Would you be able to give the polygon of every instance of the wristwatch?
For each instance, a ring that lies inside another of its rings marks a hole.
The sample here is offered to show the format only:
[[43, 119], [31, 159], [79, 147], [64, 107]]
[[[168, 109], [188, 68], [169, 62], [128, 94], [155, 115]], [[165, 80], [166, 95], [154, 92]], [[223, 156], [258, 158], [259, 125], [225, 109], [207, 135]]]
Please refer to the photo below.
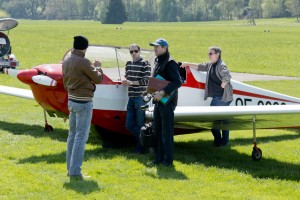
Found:
[[161, 94], [159, 95], [164, 96], [165, 95], [165, 91], [163, 90], [162, 90], [158, 92]]

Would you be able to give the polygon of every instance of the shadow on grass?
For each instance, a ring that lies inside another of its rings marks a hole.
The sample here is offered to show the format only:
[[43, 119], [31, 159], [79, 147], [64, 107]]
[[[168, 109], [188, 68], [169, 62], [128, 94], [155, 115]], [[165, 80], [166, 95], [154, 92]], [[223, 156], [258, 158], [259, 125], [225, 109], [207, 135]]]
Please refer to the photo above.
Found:
[[169, 179], [182, 180], [186, 180], [188, 179], [186, 175], [185, 174], [181, 172], [176, 170], [174, 166], [170, 167], [158, 166], [157, 168], [157, 172], [158, 178], [163, 179]]
[[[33, 125], [18, 123], [11, 123], [3, 121], [0, 121], [0, 129], [7, 131], [15, 135], [29, 135], [36, 138], [46, 138], [44, 137], [50, 138], [54, 140], [62, 142], [66, 142], [67, 140], [68, 134], [68, 130], [65, 129], [55, 128], [55, 125], [53, 125], [54, 131], [49, 133], [44, 131], [44, 126], [42, 125]], [[91, 131], [89, 139], [86, 143], [93, 144], [101, 144], [101, 141], [97, 134], [95, 129], [91, 127]]]
[[[265, 143], [272, 142], [282, 141], [289, 140], [299, 139], [300, 137], [300, 128], [298, 133], [297, 131], [298, 134], [287, 134], [272, 136], [259, 136], [259, 134], [257, 135], [257, 139], [258, 143], [261, 142]], [[248, 145], [252, 143], [253, 143], [253, 138], [237, 138], [233, 140], [232, 139], [233, 143], [230, 139], [231, 145], [231, 146], [236, 145]]]
[[80, 181], [76, 180], [78, 181], [73, 181], [65, 182], [63, 185], [63, 187], [69, 190], [73, 190], [77, 192], [78, 193], [84, 194], [88, 194], [96, 191], [100, 191], [100, 188], [97, 182], [93, 180], [82, 180]]
[[[206, 141], [200, 140], [196, 141], [180, 142], [175, 142], [175, 160], [188, 165], [201, 164], [208, 167], [226, 168], [239, 171], [243, 173], [251, 174], [253, 177], [260, 178], [265, 178], [300, 181], [300, 175], [299, 171], [300, 165], [291, 163], [281, 162], [277, 160], [263, 157], [260, 161], [257, 162], [252, 160], [251, 156], [252, 148], [249, 149], [249, 154], [240, 153], [235, 150], [230, 148], [230, 146], [241, 145], [244, 143], [248, 145], [251, 140], [247, 139], [237, 139], [235, 140], [231, 140], [229, 146], [217, 148], [212, 146], [210, 141]], [[131, 153], [132, 149], [107, 149], [97, 148], [92, 150], [86, 150], [85, 155], [85, 160], [88, 160], [92, 158], [100, 157], [104, 159], [111, 159], [120, 155], [128, 160], [136, 160], [146, 166], [149, 159], [147, 155], [138, 155]], [[180, 180], [189, 179], [182, 172], [178, 171], [174, 168], [168, 168], [160, 165], [156, 167], [157, 169], [157, 174], [151, 172], [151, 167], [148, 174], [146, 171], [146, 176], [151, 176], [155, 178], [170, 179], [182, 179]], [[33, 156], [20, 160], [19, 163], [36, 163], [45, 162], [50, 164], [53, 163], [65, 163], [65, 152], [62, 153], [38, 156]], [[272, 136], [274, 142], [288, 139], [295, 139], [300, 136], [295, 135], [285, 135], [281, 136]], [[270, 141], [268, 137], [264, 138], [260, 138], [260, 141], [266, 142]]]
[[[300, 181], [300, 172], [299, 174], [300, 165], [291, 163], [281, 162], [275, 159], [267, 158], [263, 157], [260, 161], [253, 161], [251, 157], [252, 148], [249, 149], [249, 154], [241, 153], [235, 150], [230, 148], [231, 146], [247, 144], [248, 146], [250, 139], [247, 143], [244, 139], [238, 139], [234, 140], [231, 140], [229, 146], [216, 148], [212, 146], [212, 141], [201, 141], [203, 140], [184, 142], [175, 142], [175, 152], [176, 160], [183, 163], [188, 164], [201, 164], [208, 167], [214, 167], [230, 169], [237, 170], [244, 173], [250, 174], [254, 177], [259, 178], [265, 178]], [[282, 136], [274, 136], [262, 138], [259, 138], [259, 141], [263, 141], [265, 143], [271, 141], [280, 141], [290, 139], [294, 139], [299, 138], [299, 135], [284, 135]], [[263, 148], [262, 150], [263, 154], [264, 152]]]
[[[204, 140], [181, 142], [175, 142], [175, 160], [187, 164], [202, 164], [206, 166], [213, 166], [217, 167], [237, 170], [251, 175], [258, 178], [265, 178], [295, 180], [300, 181], [300, 175], [299, 171], [300, 165], [296, 164], [281, 162], [275, 159], [263, 158], [259, 162], [252, 161], [251, 157], [252, 147], [249, 151], [249, 154], [240, 153], [235, 150], [230, 148], [230, 146], [243, 145], [249, 145], [252, 141], [248, 138], [243, 139], [238, 138], [230, 140], [230, 145], [226, 147], [216, 148], [211, 145], [212, 141], [202, 141]], [[38, 130], [43, 130], [43, 126], [20, 124], [16, 124], [0, 121], [0, 125], [1, 129], [6, 130], [17, 135], [30, 135], [34, 137], [49, 137], [55, 140], [66, 141], [67, 134], [65, 134], [66, 130], [62, 129], [57, 129], [55, 133], [45, 133]], [[131, 153], [133, 149], [108, 149], [96, 148], [92, 150], [86, 150], [85, 155], [85, 161], [91, 158], [100, 157], [106, 159], [110, 159], [120, 155], [124, 156], [129, 160], [137, 160], [147, 167], [148, 157], [144, 155], [138, 155]], [[65, 163], [65, 152], [60, 152], [62, 153], [29, 157], [20, 160], [19, 163], [36, 163], [45, 162], [50, 164], [53, 163]], [[286, 134], [267, 137], [258, 137], [258, 141], [263, 143], [298, 139], [300, 136], [299, 134]], [[159, 166], [158, 169], [158, 176], [162, 178], [169, 178], [186, 179], [185, 175], [180, 172], [175, 171], [171, 169], [164, 169]], [[96, 133], [92, 131], [88, 142], [99, 145], [101, 142]]]

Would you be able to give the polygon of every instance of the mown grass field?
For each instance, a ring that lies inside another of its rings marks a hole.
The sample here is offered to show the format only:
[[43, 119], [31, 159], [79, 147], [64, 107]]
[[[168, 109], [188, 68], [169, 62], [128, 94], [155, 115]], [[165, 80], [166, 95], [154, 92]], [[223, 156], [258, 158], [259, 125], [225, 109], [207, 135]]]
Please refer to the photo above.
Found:
[[[88, 181], [70, 182], [66, 175], [65, 154], [68, 124], [59, 119], [49, 119], [56, 131], [50, 134], [43, 132], [43, 111], [36, 102], [0, 95], [0, 199], [300, 199], [300, 138], [298, 130], [258, 130], [258, 143], [263, 152], [263, 159], [258, 162], [253, 162], [250, 156], [252, 149], [252, 131], [232, 131], [230, 145], [223, 148], [212, 148], [212, 135], [208, 132], [175, 137], [175, 168], [158, 167], [150, 168], [145, 164], [150, 160], [149, 155], [136, 155], [131, 153], [133, 149], [102, 149], [101, 142], [93, 128], [87, 145], [83, 170], [93, 177]], [[18, 27], [9, 33], [14, 53], [20, 61], [22, 70], [44, 63], [58, 63], [66, 50], [72, 46], [72, 37], [77, 34], [86, 35], [92, 44], [107, 44], [125, 46], [137, 41], [144, 48], [148, 48], [147, 43], [163, 36], [169, 40], [171, 51], [176, 59], [180, 61], [202, 62], [207, 60], [207, 46], [218, 45], [224, 49], [223, 58], [232, 71], [293, 76], [300, 76], [300, 66], [297, 54], [299, 48], [300, 24], [295, 23], [293, 19], [257, 20], [258, 26], [249, 28], [245, 21], [233, 22], [191, 23], [127, 23], [123, 25], [102, 25], [97, 22], [87, 21], [32, 21], [20, 20]], [[300, 97], [299, 81], [291, 81], [261, 82], [257, 81], [250, 84], [294, 96]], [[14, 79], [0, 74], [0, 84], [27, 88]]]

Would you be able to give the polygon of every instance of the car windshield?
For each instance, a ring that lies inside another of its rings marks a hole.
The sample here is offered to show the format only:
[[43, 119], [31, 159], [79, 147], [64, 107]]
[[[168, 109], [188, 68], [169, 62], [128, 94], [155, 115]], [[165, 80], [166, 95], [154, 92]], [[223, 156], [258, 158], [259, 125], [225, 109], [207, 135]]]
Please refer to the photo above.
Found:
[[[102, 46], [94, 45], [90, 45], [87, 50], [85, 57], [88, 59], [93, 63], [95, 59], [99, 59], [102, 63], [101, 67], [103, 71], [108, 77], [114, 81], [120, 81], [124, 79], [125, 71], [125, 65], [127, 61], [132, 60], [131, 56], [129, 52], [128, 47]], [[144, 59], [149, 61], [150, 65], [153, 70], [155, 57], [154, 52], [149, 50], [145, 50], [141, 49], [141, 55]], [[64, 56], [63, 61], [67, 56], [68, 58], [71, 54], [72, 49], [70, 49]]]

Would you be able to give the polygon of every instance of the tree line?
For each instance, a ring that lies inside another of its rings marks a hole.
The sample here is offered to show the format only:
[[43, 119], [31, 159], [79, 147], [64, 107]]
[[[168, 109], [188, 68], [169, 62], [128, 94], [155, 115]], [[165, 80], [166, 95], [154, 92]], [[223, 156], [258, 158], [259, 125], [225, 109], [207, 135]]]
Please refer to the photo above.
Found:
[[123, 21], [139, 22], [167, 22], [190, 21], [234, 20], [256, 18], [296, 17], [299, 22], [300, 18], [300, 0], [0, 0], [1, 9], [14, 18], [33, 19], [64, 20], [77, 19], [98, 20], [104, 23], [114, 23], [119, 20], [121, 24]]

